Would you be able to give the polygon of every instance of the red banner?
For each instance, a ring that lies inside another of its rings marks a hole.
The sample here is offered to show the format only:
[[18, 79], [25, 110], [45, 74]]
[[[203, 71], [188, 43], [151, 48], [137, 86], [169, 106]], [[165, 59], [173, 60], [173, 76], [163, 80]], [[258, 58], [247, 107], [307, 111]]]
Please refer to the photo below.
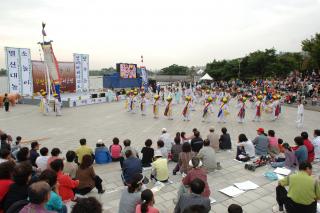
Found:
[[[58, 62], [58, 64], [60, 75], [61, 85], [60, 90], [62, 93], [65, 92], [71, 92], [71, 93], [75, 92], [76, 88], [75, 71], [74, 66], [74, 62]], [[32, 61], [32, 67], [33, 85], [33, 89], [34, 93], [38, 93], [41, 89], [45, 90], [46, 86], [45, 78], [46, 68], [43, 61]]]

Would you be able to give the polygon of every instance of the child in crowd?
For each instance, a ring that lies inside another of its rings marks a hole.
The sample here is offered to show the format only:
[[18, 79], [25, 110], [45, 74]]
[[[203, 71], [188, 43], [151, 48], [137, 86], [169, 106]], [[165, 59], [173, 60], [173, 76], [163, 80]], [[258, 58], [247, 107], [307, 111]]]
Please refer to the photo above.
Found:
[[227, 133], [227, 130], [224, 126], [221, 130], [222, 134], [220, 137], [219, 142], [220, 142], [219, 147], [220, 149], [225, 150], [230, 150], [232, 147], [231, 143], [231, 139], [229, 133]]
[[162, 140], [158, 140], [157, 143], [157, 150], [159, 150], [161, 152], [162, 156], [163, 157], [168, 159], [168, 154], [167, 150], [164, 146], [164, 142]]
[[271, 156], [275, 156], [275, 155], [279, 154], [278, 139], [279, 138], [275, 137], [275, 131], [273, 130], [269, 130], [268, 133], [268, 138], [269, 144], [268, 151]]
[[177, 162], [178, 162], [179, 158], [179, 155], [182, 151], [182, 146], [180, 142], [181, 141], [180, 137], [175, 137], [174, 140], [175, 144], [172, 146], [171, 151], [172, 157], [172, 161]]
[[151, 167], [152, 160], [154, 156], [154, 150], [155, 149], [151, 148], [152, 144], [152, 140], [151, 139], [147, 139], [145, 142], [145, 147], [143, 147], [141, 151], [142, 155], [142, 166], [145, 167]]
[[113, 137], [113, 143], [114, 144], [110, 145], [109, 149], [111, 154], [111, 157], [113, 162], [118, 161], [120, 161], [121, 157], [122, 146], [118, 144], [120, 143], [119, 138], [115, 137], [114, 139]]
[[154, 203], [155, 203], [154, 198], [153, 192], [149, 189], [145, 189], [141, 194], [141, 204], [138, 204], [136, 207], [136, 213], [159, 213], [159, 210], [157, 208], [153, 207]]
[[283, 139], [279, 138], [278, 141], [278, 145], [279, 151], [280, 153], [284, 153], [285, 150], [283, 146]]
[[72, 179], [75, 179], [77, 170], [78, 170], [78, 166], [75, 162], [76, 157], [76, 153], [73, 151], [71, 150], [66, 153], [66, 162], [64, 162], [64, 166], [63, 171], [64, 173], [69, 175]]

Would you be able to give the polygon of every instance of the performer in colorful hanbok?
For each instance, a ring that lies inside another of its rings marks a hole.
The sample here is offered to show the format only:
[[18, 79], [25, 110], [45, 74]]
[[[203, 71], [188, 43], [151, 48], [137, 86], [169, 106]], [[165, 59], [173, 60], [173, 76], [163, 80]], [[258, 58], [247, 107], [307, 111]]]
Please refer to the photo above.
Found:
[[279, 119], [280, 111], [280, 104], [276, 95], [273, 96], [273, 101], [271, 105], [273, 114], [273, 118], [272, 120], [274, 121], [278, 119]]
[[181, 93], [178, 88], [176, 88], [175, 93], [175, 102], [176, 104], [180, 104], [181, 94]]
[[140, 105], [141, 115], [144, 116], [146, 115], [146, 105], [147, 101], [145, 95], [145, 94], [143, 91], [141, 94]]
[[137, 98], [138, 92], [136, 91], [135, 90], [132, 98], [131, 113], [136, 114], [138, 110], [138, 96]]
[[238, 114], [238, 123], [244, 123], [245, 119], [246, 105], [246, 99], [247, 101], [246, 97], [242, 97], [241, 101], [239, 102], [241, 103], [238, 103], [237, 107], [240, 108]]
[[228, 99], [224, 97], [223, 99], [222, 97], [222, 104], [221, 102], [218, 114], [218, 120], [219, 124], [221, 122], [226, 123], [226, 120], [225, 119], [228, 114], [229, 116], [228, 105], [227, 106]]
[[213, 100], [211, 96], [209, 96], [206, 101], [205, 106], [203, 112], [202, 118], [202, 122], [209, 122], [207, 123], [211, 122], [211, 114], [213, 113], [213, 109], [212, 102]]
[[58, 93], [57, 95], [56, 93], [52, 96], [55, 98], [54, 103], [54, 107], [56, 114], [56, 116], [61, 116], [61, 108], [62, 104], [60, 100], [59, 99]]
[[159, 118], [159, 108], [160, 104], [159, 100], [160, 96], [159, 95], [155, 95], [154, 97], [153, 110], [154, 119], [155, 117], [156, 119]]
[[42, 98], [41, 100], [42, 104], [40, 104], [40, 109], [43, 114], [44, 115], [48, 115], [50, 111], [49, 102], [47, 98], [47, 93], [45, 92], [42, 93]]
[[128, 113], [130, 110], [129, 104], [130, 102], [130, 95], [129, 91], [126, 92], [125, 103], [125, 109]]
[[173, 120], [172, 104], [172, 98], [170, 95], [168, 98], [167, 96], [166, 102], [167, 100], [167, 104], [164, 112], [164, 117], [165, 115], [168, 119], [169, 120]]
[[300, 99], [296, 102], [298, 102], [297, 115], [297, 119], [296, 124], [297, 122], [297, 127], [299, 128], [303, 127], [304, 115], [304, 106], [301, 100]]
[[262, 101], [263, 97], [262, 95], [258, 95], [257, 98], [257, 100], [255, 104], [255, 115], [253, 121], [254, 123], [255, 121], [260, 122], [261, 120], [262, 112], [263, 108], [263, 104]]
[[185, 98], [186, 104], [184, 108], [182, 113], [183, 117], [183, 121], [190, 121], [190, 114], [191, 100], [192, 100], [190, 96], [186, 96]]

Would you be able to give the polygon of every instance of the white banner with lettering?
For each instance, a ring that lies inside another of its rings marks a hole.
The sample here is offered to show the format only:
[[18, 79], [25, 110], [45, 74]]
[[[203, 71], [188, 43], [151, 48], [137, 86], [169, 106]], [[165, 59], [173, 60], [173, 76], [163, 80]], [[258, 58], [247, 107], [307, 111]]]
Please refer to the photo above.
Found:
[[74, 53], [74, 59], [76, 78], [76, 91], [79, 92], [88, 92], [89, 90], [89, 55], [87, 54], [80, 54]]
[[21, 91], [21, 84], [19, 72], [19, 49], [17, 48], [13, 48], [7, 47], [5, 48], [6, 56], [6, 62], [7, 66], [8, 78], [9, 93], [20, 93]]
[[30, 95], [30, 97], [33, 93], [32, 76], [31, 68], [32, 69], [31, 63], [30, 50], [25, 48], [20, 48], [22, 49], [19, 49], [20, 62], [21, 78], [21, 85], [22, 95]]

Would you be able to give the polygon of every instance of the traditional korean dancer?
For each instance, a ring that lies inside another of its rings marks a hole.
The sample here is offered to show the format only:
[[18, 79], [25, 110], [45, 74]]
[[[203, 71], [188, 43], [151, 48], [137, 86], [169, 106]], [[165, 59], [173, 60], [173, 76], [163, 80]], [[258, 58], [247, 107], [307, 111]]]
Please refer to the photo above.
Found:
[[54, 102], [54, 106], [56, 114], [56, 116], [60, 116], [62, 115], [61, 112], [61, 108], [62, 104], [59, 98], [58, 94], [55, 94], [53, 95], [55, 99]]
[[271, 105], [273, 114], [273, 121], [277, 120], [278, 118], [279, 120], [280, 112], [280, 104], [278, 100], [278, 98], [275, 94], [273, 97], [273, 101]]
[[246, 105], [246, 99], [247, 101], [246, 97], [242, 97], [241, 101], [240, 102], [237, 106], [239, 109], [240, 107], [238, 114], [238, 123], [244, 123], [245, 119]]
[[301, 100], [299, 98], [298, 102], [297, 117], [297, 122], [296, 120], [297, 126], [299, 128], [303, 127], [304, 115], [304, 106]]
[[141, 115], [144, 116], [146, 115], [146, 102], [147, 102], [145, 97], [145, 93], [143, 91], [141, 94], [140, 105]]
[[263, 105], [262, 101], [263, 97], [262, 95], [258, 95], [257, 98], [257, 100], [255, 104], [255, 115], [253, 121], [254, 123], [255, 121], [259, 122], [261, 121], [261, 117], [262, 113]]
[[190, 96], [186, 96], [185, 100], [186, 102], [186, 104], [184, 108], [182, 113], [183, 117], [183, 121], [190, 121], [190, 114], [191, 102], [191, 98]]
[[218, 120], [219, 124], [221, 122], [226, 123], [226, 120], [225, 119], [228, 114], [229, 114], [227, 102], [228, 102], [228, 100], [225, 96], [223, 99], [222, 97], [222, 104], [221, 102], [218, 114]]
[[156, 119], [159, 118], [159, 108], [160, 104], [159, 100], [160, 96], [159, 95], [155, 95], [154, 97], [153, 110], [154, 119], [155, 117]]
[[207, 123], [211, 122], [211, 114], [213, 113], [213, 109], [212, 102], [213, 101], [212, 97], [209, 96], [206, 101], [205, 106], [203, 111], [202, 122], [209, 122]]
[[164, 117], [165, 115], [168, 119], [169, 120], [173, 120], [172, 104], [172, 97], [170, 96], [165, 100], [167, 100], [167, 104], [164, 112]]

